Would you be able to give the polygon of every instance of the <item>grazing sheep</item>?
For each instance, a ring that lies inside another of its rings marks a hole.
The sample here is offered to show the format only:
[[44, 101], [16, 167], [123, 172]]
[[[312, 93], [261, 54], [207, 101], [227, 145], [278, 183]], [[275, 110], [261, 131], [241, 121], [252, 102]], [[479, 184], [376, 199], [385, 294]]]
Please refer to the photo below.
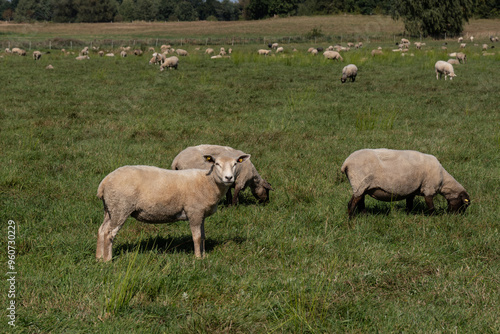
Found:
[[153, 47], [149, 47], [148, 50], [148, 52], [153, 52], [154, 53], [155, 52], [155, 48]]
[[46, 66], [45, 69], [53, 70], [55, 68], [50, 64]]
[[275, 52], [278, 53], [283, 53], [284, 52], [284, 48], [282, 47], [278, 47]]
[[266, 56], [271, 54], [271, 50], [261, 49], [260, 49], [257, 51], [259, 55], [263, 55]]
[[124, 50], [123, 49], [120, 53], [120, 56], [123, 57], [127, 57], [127, 52]]
[[175, 52], [176, 52], [178, 56], [188, 56], [188, 52], [186, 50], [182, 49], [176, 49]]
[[170, 46], [172, 45], [161, 45], [160, 49], [163, 53], [164, 52], [172, 47]]
[[465, 54], [461, 52], [457, 53], [456, 52], [456, 57], [459, 62], [465, 64], [467, 62], [467, 58]]
[[104, 55], [104, 50], [103, 52], [102, 50], [98, 52], [98, 55], [101, 57], [105, 56]]
[[381, 55], [384, 53], [380, 50], [378, 49], [374, 49], [371, 51], [371, 55], [373, 56], [377, 55]]
[[26, 51], [23, 49], [17, 48], [13, 48], [12, 50], [12, 54], [23, 56], [26, 56]]
[[350, 42], [348, 42], [347, 45], [349, 48], [352, 48], [356, 45], [354, 43]]
[[454, 53], [449, 53], [448, 56], [451, 57], [456, 57], [457, 56], [457, 52], [452, 52]]
[[272, 43], [271, 48], [273, 49], [277, 49], [279, 45], [278, 43]]
[[74, 59], [79, 60], [86, 60], [91, 58], [87, 55], [80, 55], [82, 56], [78, 56]]
[[309, 53], [310, 53], [314, 50], [316, 49], [312, 47], [311, 47], [306, 51]]
[[452, 64], [449, 63], [444, 61], [437, 61], [435, 65], [436, 78], [439, 80], [443, 73], [446, 81], [448, 75], [449, 76], [451, 81], [456, 75], [453, 68]]
[[317, 49], [313, 49], [311, 52], [312, 55], [316, 56], [318, 54], [318, 50]]
[[217, 157], [207, 156], [203, 157], [213, 165], [210, 171], [196, 169], [172, 171], [151, 166], [122, 166], [109, 174], [101, 181], [96, 195], [104, 202], [104, 220], [98, 231], [96, 258], [109, 262], [112, 258], [112, 246], [115, 236], [130, 215], [139, 221], [149, 223], [165, 223], [188, 219], [191, 230], [196, 258], [204, 257], [204, 244], [205, 240], [204, 225], [204, 219], [216, 212], [217, 204], [234, 182], [237, 165], [249, 159], [250, 155], [245, 154], [238, 157], [226, 155]]
[[456, 59], [452, 58], [447, 61], [447, 62], [453, 65], [457, 65], [461, 63]]
[[166, 56], [164, 54], [160, 53], [154, 53], [152, 58], [150, 59], [149, 64], [158, 64], [162, 65], [166, 58]]
[[470, 203], [470, 198], [464, 187], [455, 180], [442, 166], [436, 157], [416, 151], [404, 150], [376, 149], [363, 149], [354, 152], [343, 163], [341, 170], [347, 177], [351, 185], [353, 193], [352, 197], [348, 204], [348, 213], [351, 218], [354, 214], [356, 207], [361, 211], [365, 211], [364, 195], [369, 195], [378, 200], [391, 202], [406, 199], [406, 208], [409, 212], [413, 207], [413, 200], [415, 196], [424, 196], [429, 212], [434, 212], [433, 197], [437, 194], [443, 195], [448, 202], [448, 210], [452, 212], [464, 212]]
[[[249, 160], [237, 165], [235, 173], [235, 181], [233, 185], [235, 189], [234, 194], [231, 198], [231, 190], [228, 190], [226, 197], [226, 202], [233, 205], [237, 205], [239, 192], [243, 190], [248, 186], [256, 199], [260, 202], [267, 202], [269, 199], [269, 191], [273, 190], [270, 184], [260, 176], [252, 162]], [[210, 145], [199, 145], [186, 148], [175, 157], [170, 168], [174, 170], [179, 170], [195, 168], [208, 170], [212, 165], [203, 158], [206, 154], [215, 157], [222, 155], [229, 154], [233, 156], [238, 156], [244, 154], [243, 152], [226, 146]]]
[[414, 44], [416, 48], [417, 49], [421, 49], [422, 45], [422, 43], [420, 42], [415, 42]]
[[5, 51], [5, 53], [9, 53], [9, 54], [13, 52], [8, 48], [6, 48]]
[[354, 82], [356, 78], [358, 70], [358, 68], [353, 64], [349, 64], [343, 68], [342, 73], [341, 82], [344, 83], [346, 82], [349, 77], [353, 83]]
[[484, 51], [488, 49], [488, 45], [486, 44], [482, 44], [482, 50]]
[[206, 52], [204, 53], [209, 55], [214, 53], [214, 49], [212, 48], [208, 48], [204, 51]]
[[88, 49], [90, 48], [86, 47], [80, 51], [80, 56], [88, 55]]
[[474, 36], [471, 36], [470, 39], [470, 40], [472, 44], [474, 40]]
[[232, 48], [229, 48], [228, 50], [228, 54], [232, 54], [232, 50], [233, 52]]
[[178, 57], [174, 56], [170, 57], [169, 57], [164, 60], [160, 67], [160, 71], [162, 71], [166, 68], [173, 69], [171, 68], [177, 69], [178, 67], [179, 60]]
[[113, 57], [116, 55], [113, 53], [106, 53], [105, 56], [108, 57]]
[[137, 56], [141, 56], [143, 55], [143, 51], [140, 49], [135, 49], [133, 53], [135, 53], [133, 54]]
[[460, 46], [460, 48], [465, 48], [466, 47], [466, 43], [461, 43]]
[[463, 37], [459, 37], [458, 39], [458, 43], [462, 43], [464, 39]]
[[35, 60], [39, 60], [41, 58], [42, 54], [40, 51], [34, 51], [33, 54], [33, 59]]

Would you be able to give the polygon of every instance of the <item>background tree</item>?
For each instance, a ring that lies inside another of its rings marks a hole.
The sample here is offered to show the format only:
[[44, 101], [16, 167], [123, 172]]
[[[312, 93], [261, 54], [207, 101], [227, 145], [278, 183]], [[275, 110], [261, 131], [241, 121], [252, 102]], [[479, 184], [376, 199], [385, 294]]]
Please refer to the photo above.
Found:
[[446, 34], [449, 36], [458, 35], [463, 31], [464, 22], [468, 22], [472, 14], [472, 0], [394, 0], [391, 16], [394, 20], [402, 19], [404, 23], [406, 31], [412, 35], [416, 36], [423, 35], [438, 38]]
[[156, 18], [158, 14], [159, 10], [159, 1], [157, 0], [136, 0], [135, 7], [136, 12], [135, 17], [135, 19], [139, 20], [150, 21], [154, 21]]
[[197, 20], [198, 16], [196, 11], [190, 2], [186, 1], [180, 1], [175, 8], [174, 13], [173, 15], [180, 21], [192, 21]]
[[123, 0], [121, 4], [119, 5], [118, 9], [118, 13], [121, 17], [121, 20], [126, 21], [131, 21], [135, 19], [135, 12], [136, 14], [135, 4], [134, 0]]
[[77, 22], [112, 22], [117, 12], [117, 8], [118, 4], [116, 0], [75, 0], [75, 7], [78, 13], [76, 19]]

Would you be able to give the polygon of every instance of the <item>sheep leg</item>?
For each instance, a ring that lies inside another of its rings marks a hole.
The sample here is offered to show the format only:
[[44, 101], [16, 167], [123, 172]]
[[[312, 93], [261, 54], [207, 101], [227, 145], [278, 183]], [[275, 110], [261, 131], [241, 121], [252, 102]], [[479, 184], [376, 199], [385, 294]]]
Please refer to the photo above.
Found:
[[232, 201], [231, 189], [230, 187], [226, 193], [226, 205], [231, 205]]
[[119, 216], [116, 222], [112, 220], [110, 213], [106, 210], [103, 223], [100, 227], [98, 231], [98, 238], [96, 252], [96, 258], [101, 259], [106, 262], [112, 260], [112, 247], [114, 239], [116, 235], [123, 225], [129, 214], [120, 216], [118, 215], [113, 215], [113, 217]]
[[432, 214], [434, 213], [435, 209], [433, 201], [433, 196], [424, 196], [425, 201], [427, 205], [429, 213]]
[[[351, 199], [348, 204], [348, 210], [349, 218], [352, 218], [354, 214], [355, 210], [359, 203], [360, 204], [361, 204], [363, 210], [365, 210], [364, 203], [364, 195], [357, 197], [353, 195]], [[362, 201], [361, 202], [361, 203], [358, 202]]]
[[232, 199], [232, 204], [233, 206], [237, 205], [238, 201], [239, 192], [241, 191], [241, 187], [238, 186], [238, 184], [235, 188], [235, 189]]
[[189, 222], [193, 240], [194, 244], [195, 256], [198, 258], [203, 258], [205, 250], [205, 240], [204, 221], [204, 217], [190, 217]]
[[406, 202], [406, 212], [409, 213], [412, 211], [413, 207], [413, 201], [415, 196], [409, 196], [411, 197], [407, 197]]

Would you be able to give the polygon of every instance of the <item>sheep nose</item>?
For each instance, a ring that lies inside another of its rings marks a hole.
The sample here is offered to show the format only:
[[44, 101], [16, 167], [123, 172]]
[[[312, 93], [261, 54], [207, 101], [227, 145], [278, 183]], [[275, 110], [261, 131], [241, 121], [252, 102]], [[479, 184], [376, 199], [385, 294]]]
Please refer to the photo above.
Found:
[[226, 181], [232, 181], [233, 177], [232, 175], [228, 176], [225, 176]]

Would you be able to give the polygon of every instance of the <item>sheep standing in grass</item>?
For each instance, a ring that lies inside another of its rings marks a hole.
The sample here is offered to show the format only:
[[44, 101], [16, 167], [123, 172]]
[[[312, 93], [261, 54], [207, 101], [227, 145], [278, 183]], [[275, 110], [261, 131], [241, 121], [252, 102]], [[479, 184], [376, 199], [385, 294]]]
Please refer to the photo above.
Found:
[[341, 82], [344, 83], [346, 82], [349, 77], [353, 83], [354, 82], [356, 78], [358, 70], [358, 68], [353, 64], [349, 64], [343, 68], [342, 73]]
[[41, 58], [42, 54], [40, 51], [34, 51], [33, 54], [33, 59], [35, 60], [39, 60]]
[[12, 49], [12, 54], [23, 56], [26, 56], [26, 51], [23, 49], [17, 48], [17, 47]]
[[205, 54], [211, 55], [209, 54], [214, 54], [214, 49], [212, 48], [208, 48], [205, 50]]
[[[267, 202], [269, 199], [269, 191], [273, 190], [270, 184], [260, 176], [252, 162], [249, 159], [238, 165], [235, 172], [235, 182], [233, 186], [235, 189], [234, 194], [231, 198], [231, 190], [228, 190], [226, 197], [226, 202], [233, 205], [237, 205], [239, 192], [243, 190], [248, 186], [256, 199], [260, 202]], [[243, 152], [227, 146], [209, 145], [199, 145], [186, 148], [175, 157], [170, 168], [176, 170], [180, 170], [194, 168], [204, 169], [206, 170], [211, 168], [211, 164], [205, 160], [202, 156], [209, 155], [216, 157], [220, 155], [229, 154], [234, 156], [244, 154]]]
[[178, 67], [179, 60], [178, 57], [174, 56], [170, 57], [169, 57], [164, 60], [160, 67], [160, 71], [162, 71], [166, 68], [173, 69], [171, 68], [177, 69]]
[[284, 48], [282, 47], [278, 47], [275, 52], [278, 53], [283, 53], [284, 52]]
[[222, 155], [218, 157], [207, 156], [203, 157], [212, 164], [210, 171], [196, 169], [172, 171], [151, 166], [125, 166], [117, 169], [106, 176], [101, 182], [96, 195], [104, 202], [104, 220], [98, 231], [96, 258], [109, 262], [112, 258], [112, 245], [116, 235], [130, 215], [139, 221], [149, 223], [167, 223], [188, 219], [193, 239], [196, 258], [203, 258], [205, 245], [204, 219], [216, 212], [217, 204], [234, 182], [236, 166], [249, 159], [249, 155], [244, 154], [239, 156]]
[[327, 59], [338, 60], [343, 61], [343, 58], [341, 56], [339, 52], [335, 51], [325, 51], [323, 54], [323, 56]]
[[182, 49], [176, 49], [176, 51], [174, 52], [176, 52], [178, 56], [188, 56], [188, 52], [186, 50]]
[[458, 59], [452, 58], [447, 61], [447, 62], [453, 65], [457, 65], [461, 63], [457, 60]]
[[85, 56], [83, 55], [79, 56], [78, 56], [74, 59], [79, 60], [85, 60], [90, 59], [90, 57], [86, 55]]
[[123, 49], [120, 53], [120, 56], [124, 58], [125, 57], [127, 57], [127, 52], [124, 50]]
[[262, 55], [267, 56], [271, 54], [271, 50], [261, 49], [259, 49], [258, 52], [259, 55]]
[[455, 57], [456, 57], [459, 62], [465, 64], [467, 62], [467, 58], [465, 54], [461, 52], [457, 52]]
[[437, 61], [435, 65], [436, 78], [439, 80], [442, 75], [444, 74], [446, 80], [448, 75], [449, 76], [451, 81], [456, 75], [453, 68], [452, 64], [449, 63], [445, 61]]
[[414, 196], [424, 196], [429, 212], [434, 213], [433, 197], [437, 194], [443, 195], [448, 203], [448, 210], [452, 212], [464, 212], [470, 203], [470, 198], [464, 187], [453, 178], [442, 166], [436, 157], [416, 151], [404, 150], [374, 149], [362, 149], [351, 154], [343, 163], [341, 170], [347, 177], [351, 185], [353, 193], [352, 197], [348, 204], [348, 213], [351, 218], [357, 208], [361, 211], [365, 211], [364, 195], [369, 195], [378, 200], [391, 202], [406, 199], [406, 208], [409, 212], [413, 207]]

